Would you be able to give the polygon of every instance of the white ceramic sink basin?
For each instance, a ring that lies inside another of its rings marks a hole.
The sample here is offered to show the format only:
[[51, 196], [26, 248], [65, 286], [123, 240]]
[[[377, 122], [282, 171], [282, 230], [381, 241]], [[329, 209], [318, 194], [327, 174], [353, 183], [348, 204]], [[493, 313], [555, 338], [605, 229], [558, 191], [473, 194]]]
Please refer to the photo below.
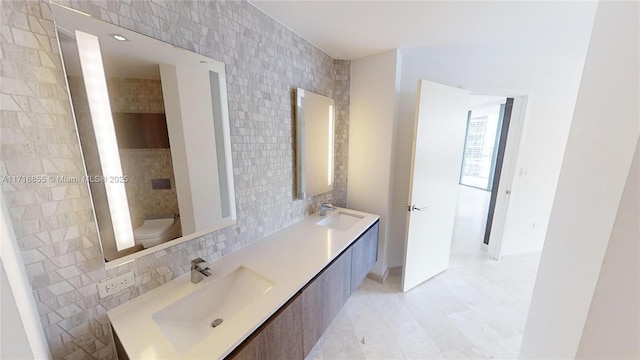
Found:
[[318, 225], [340, 230], [345, 231], [349, 229], [364, 217], [357, 215], [339, 211], [316, 223]]
[[[183, 353], [209, 335], [214, 331], [224, 331], [225, 323], [232, 321], [233, 316], [244, 309], [270, 290], [274, 286], [274, 282], [258, 273], [243, 266], [240, 266], [233, 271], [220, 277], [194, 285], [203, 287], [178, 300], [152, 315], [153, 320], [157, 324], [176, 351]], [[211, 324], [217, 319], [223, 319], [221, 323], [214, 328]]]

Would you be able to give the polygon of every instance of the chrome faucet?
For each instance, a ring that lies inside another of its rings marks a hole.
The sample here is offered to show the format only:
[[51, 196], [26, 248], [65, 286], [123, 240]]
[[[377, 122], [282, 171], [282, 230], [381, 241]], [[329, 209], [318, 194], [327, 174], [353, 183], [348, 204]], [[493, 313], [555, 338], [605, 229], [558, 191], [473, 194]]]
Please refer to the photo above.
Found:
[[328, 203], [323, 203], [321, 206], [320, 214], [318, 215], [323, 216], [325, 216], [328, 209], [337, 209], [332, 204]]
[[201, 258], [197, 258], [191, 261], [191, 282], [196, 284], [203, 280], [212, 274], [209, 268], [209, 264]]

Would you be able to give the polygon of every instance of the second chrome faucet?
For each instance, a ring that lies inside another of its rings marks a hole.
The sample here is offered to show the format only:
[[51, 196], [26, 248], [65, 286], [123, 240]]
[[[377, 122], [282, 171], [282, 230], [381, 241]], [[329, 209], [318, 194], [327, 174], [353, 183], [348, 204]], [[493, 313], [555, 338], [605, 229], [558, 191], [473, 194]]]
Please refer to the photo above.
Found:
[[212, 274], [210, 270], [209, 265], [206, 261], [201, 258], [197, 258], [191, 261], [191, 282], [196, 284], [203, 280]]
[[328, 209], [336, 209], [336, 207], [329, 203], [323, 203], [321, 206], [320, 214], [318, 215], [322, 216], [325, 216]]

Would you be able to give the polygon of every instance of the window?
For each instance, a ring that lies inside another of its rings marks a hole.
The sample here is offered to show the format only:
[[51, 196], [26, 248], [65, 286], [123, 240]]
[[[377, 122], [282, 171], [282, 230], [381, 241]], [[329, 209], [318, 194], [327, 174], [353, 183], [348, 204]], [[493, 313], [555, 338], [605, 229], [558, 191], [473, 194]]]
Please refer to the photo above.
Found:
[[493, 169], [493, 164], [495, 160], [494, 149], [497, 143], [499, 125], [501, 121], [502, 109], [505, 103], [506, 99], [474, 107], [469, 112], [466, 135], [464, 152], [460, 180], [460, 184], [471, 186], [487, 190], [491, 190], [490, 180]]

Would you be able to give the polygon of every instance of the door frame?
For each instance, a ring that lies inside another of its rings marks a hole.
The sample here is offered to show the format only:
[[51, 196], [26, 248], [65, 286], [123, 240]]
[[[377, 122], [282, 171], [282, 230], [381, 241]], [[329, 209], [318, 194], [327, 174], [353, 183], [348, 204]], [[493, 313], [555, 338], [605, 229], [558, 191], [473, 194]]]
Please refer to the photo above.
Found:
[[519, 151], [521, 146], [522, 136], [526, 128], [526, 120], [529, 116], [529, 104], [532, 100], [532, 96], [529, 90], [498, 88], [491, 88], [468, 86], [462, 86], [463, 89], [470, 91], [472, 95], [478, 95], [501, 96], [514, 99], [513, 107], [510, 122], [509, 132], [507, 137], [505, 153], [502, 166], [502, 171], [498, 189], [492, 189], [498, 191], [491, 230], [489, 240], [489, 245], [482, 243], [482, 247], [486, 249], [489, 256], [493, 259], [498, 261], [502, 260], [503, 235], [507, 220], [507, 216], [509, 204], [509, 200], [512, 194], [514, 180], [516, 176], [517, 166], [519, 162]]
[[502, 260], [503, 237], [506, 224], [510, 197], [513, 193], [513, 186], [516, 175], [520, 147], [525, 126], [525, 121], [527, 117], [528, 103], [530, 100], [530, 95], [521, 95], [519, 96], [507, 95], [514, 99], [508, 135], [505, 148], [501, 174], [497, 191], [497, 195], [489, 239], [488, 250], [488, 255], [495, 260]]
[[493, 151], [492, 161], [489, 181], [490, 193], [491, 194], [483, 238], [483, 244], [488, 245], [490, 241], [490, 236], [492, 228], [497, 198], [503, 167], [504, 158], [506, 153], [506, 144], [511, 127], [511, 118], [514, 99], [507, 96], [505, 103], [501, 105], [500, 112], [500, 118], [498, 127], [496, 133], [495, 145]]

